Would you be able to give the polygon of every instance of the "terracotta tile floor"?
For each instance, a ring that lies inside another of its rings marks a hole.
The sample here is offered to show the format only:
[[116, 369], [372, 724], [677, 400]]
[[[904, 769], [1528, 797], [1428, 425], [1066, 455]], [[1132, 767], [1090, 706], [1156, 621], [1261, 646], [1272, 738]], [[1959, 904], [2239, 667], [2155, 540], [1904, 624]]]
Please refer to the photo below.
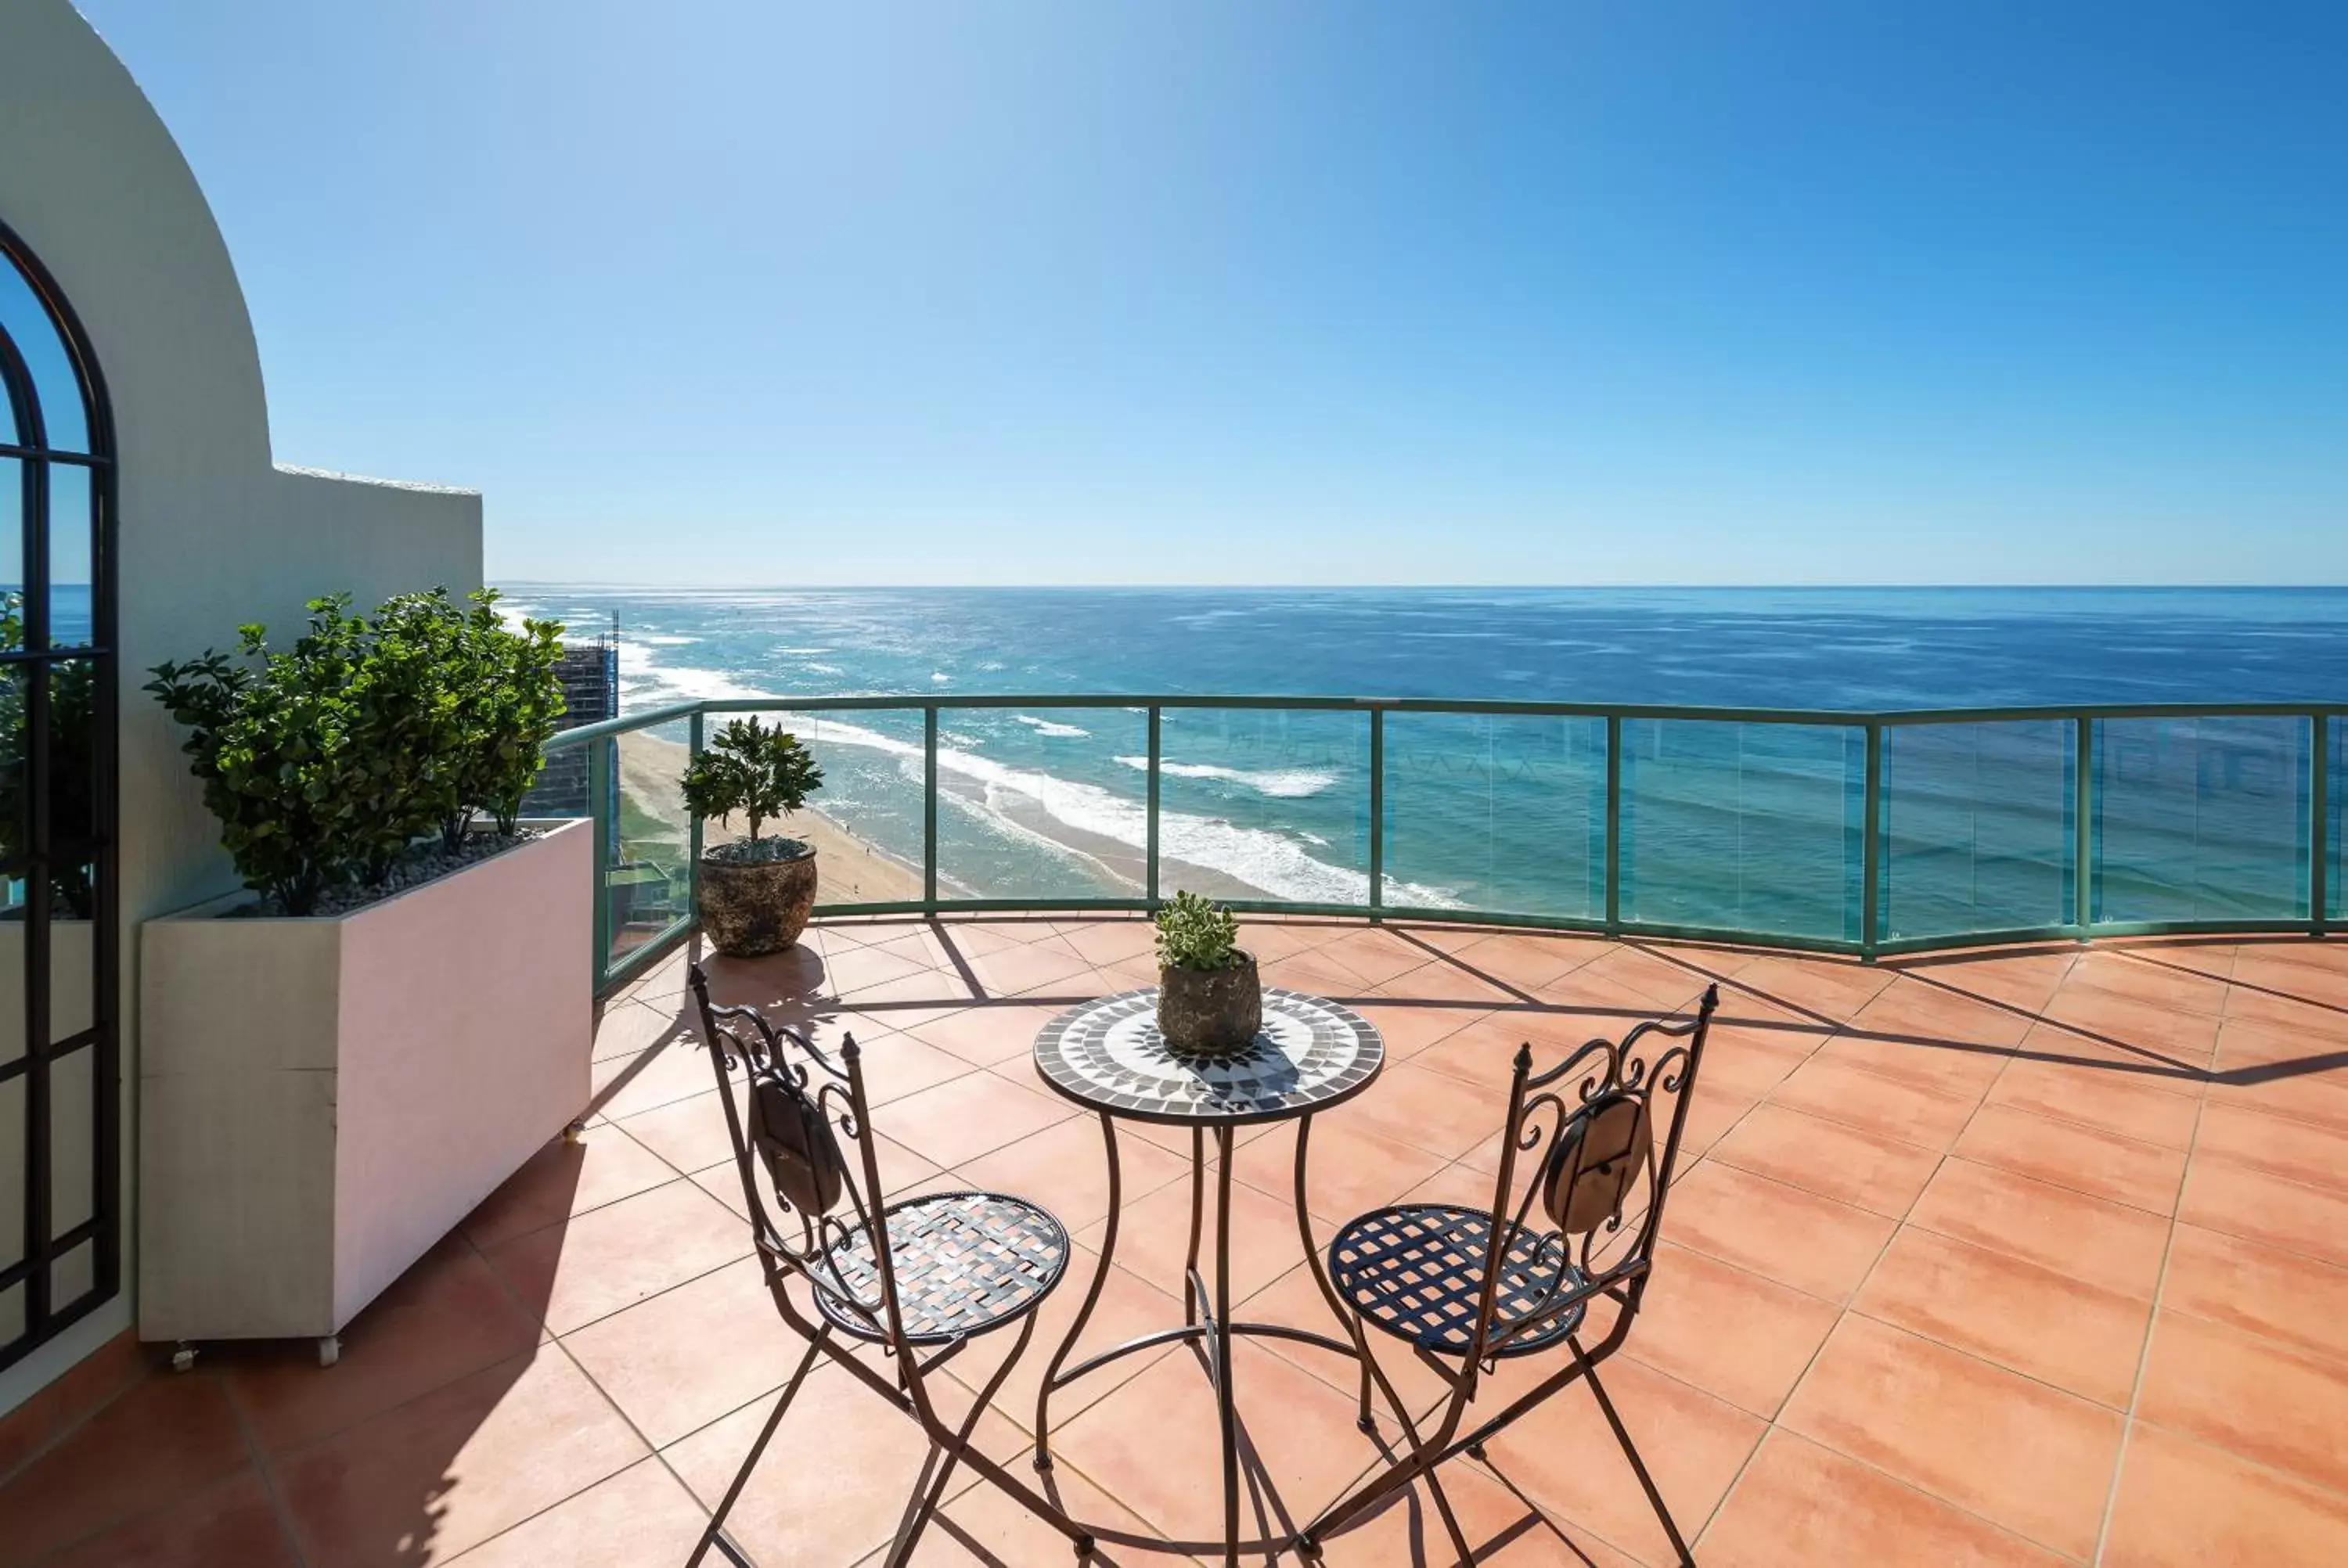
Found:
[[[1320, 1122], [1310, 1201], [1320, 1235], [1360, 1208], [1410, 1194], [1482, 1200], [1508, 1057], [1521, 1040], [1549, 1050], [1692, 1001], [1715, 978], [1725, 995], [1649, 1305], [1607, 1382], [1704, 1563], [2341, 1563], [2348, 1548], [2348, 943], [2139, 942], [1880, 964], [1517, 933], [1267, 921], [1251, 928], [1269, 980], [1338, 994], [1382, 1026], [1394, 1059], [1379, 1086]], [[684, 1021], [680, 953], [602, 1009], [593, 1119], [582, 1145], [548, 1148], [352, 1326], [341, 1366], [321, 1372], [303, 1347], [210, 1347], [191, 1375], [149, 1371], [90, 1416], [0, 1458], [0, 1564], [679, 1564], [795, 1358], [752, 1264], [707, 1064]], [[1148, 930], [1135, 920], [830, 923], [783, 959], [712, 966], [719, 992], [865, 1045], [893, 1188], [983, 1184], [1031, 1195], [1097, 1245], [1108, 1202], [1096, 1126], [1039, 1086], [1026, 1056], [1036, 1026], [1076, 1000], [1150, 980]], [[834, 1367], [818, 1370], [736, 1514], [741, 1539], [767, 1564], [877, 1563], [922, 1453], [917, 1431]], [[1657, 1563], [1664, 1543], [1586, 1395], [1570, 1389], [1449, 1483], [1482, 1560], [1515, 1564]], [[1209, 1400], [1195, 1362], [1169, 1348], [1076, 1386], [1056, 1408], [1063, 1497], [1089, 1519], [1199, 1538], [1219, 1522]], [[1283, 1508], [1309, 1512], [1370, 1465], [1342, 1366], [1277, 1342], [1241, 1350], [1241, 1411]], [[1128, 1139], [1125, 1244], [1091, 1335], [1104, 1344], [1174, 1319], [1188, 1139]], [[1293, 1237], [1285, 1129], [1246, 1139], [1236, 1163], [1235, 1271], [1263, 1317], [1312, 1321], [1322, 1309]], [[963, 1489], [923, 1544], [922, 1563], [1064, 1562], [1058, 1538], [987, 1488]], [[1447, 1563], [1426, 1499], [1416, 1496], [1329, 1547], [1333, 1563]], [[1064, 1287], [978, 1440], [1008, 1460], [1027, 1450], [1036, 1377], [1078, 1294]], [[1404, 1389], [1426, 1398], [1425, 1372], [1387, 1358]]]

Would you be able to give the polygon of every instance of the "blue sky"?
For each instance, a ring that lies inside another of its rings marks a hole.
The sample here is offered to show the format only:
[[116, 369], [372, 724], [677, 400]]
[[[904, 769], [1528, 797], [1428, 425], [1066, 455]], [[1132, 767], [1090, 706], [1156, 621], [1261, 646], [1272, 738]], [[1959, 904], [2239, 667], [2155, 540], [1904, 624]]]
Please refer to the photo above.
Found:
[[259, 333], [280, 461], [481, 487], [492, 577], [661, 583], [1129, 582], [2348, 582], [2348, 6], [1963, 0], [1580, 0], [1517, 5], [1225, 3], [794, 5], [766, 0], [82, 0], [179, 136], [237, 259]]

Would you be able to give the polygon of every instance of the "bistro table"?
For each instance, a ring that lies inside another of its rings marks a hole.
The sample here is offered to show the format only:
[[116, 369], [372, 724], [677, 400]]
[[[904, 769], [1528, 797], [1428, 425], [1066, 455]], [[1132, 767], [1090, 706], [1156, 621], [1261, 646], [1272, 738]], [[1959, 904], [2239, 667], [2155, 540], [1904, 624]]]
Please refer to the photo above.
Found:
[[[1307, 1343], [1360, 1361], [1360, 1345], [1285, 1325], [1231, 1321], [1230, 1294], [1230, 1221], [1233, 1133], [1239, 1127], [1292, 1120], [1297, 1122], [1293, 1200], [1305, 1257], [1335, 1310], [1335, 1300], [1319, 1267], [1306, 1203], [1306, 1158], [1312, 1118], [1369, 1088], [1384, 1064], [1385, 1046], [1375, 1027], [1338, 1003], [1271, 987], [1262, 993], [1262, 1025], [1251, 1043], [1237, 1051], [1211, 1056], [1181, 1052], [1168, 1045], [1156, 1024], [1156, 989], [1127, 991], [1079, 1006], [1045, 1024], [1033, 1047], [1036, 1067], [1051, 1089], [1099, 1115], [1107, 1150], [1109, 1210], [1097, 1266], [1081, 1308], [1046, 1369], [1038, 1398], [1035, 1464], [1050, 1469], [1048, 1404], [1052, 1392], [1117, 1359], [1148, 1348], [1179, 1341], [1203, 1345], [1220, 1421], [1226, 1563], [1238, 1564], [1241, 1553], [1278, 1549], [1286, 1541], [1240, 1542], [1240, 1470], [1230, 1352], [1233, 1336], [1261, 1336]], [[1189, 1128], [1192, 1133], [1191, 1198], [1183, 1325], [1140, 1336], [1062, 1369], [1098, 1301], [1114, 1258], [1120, 1222], [1121, 1184], [1116, 1122], [1118, 1119]], [[1199, 1270], [1209, 1135], [1215, 1149], [1215, 1236], [1211, 1288]]]

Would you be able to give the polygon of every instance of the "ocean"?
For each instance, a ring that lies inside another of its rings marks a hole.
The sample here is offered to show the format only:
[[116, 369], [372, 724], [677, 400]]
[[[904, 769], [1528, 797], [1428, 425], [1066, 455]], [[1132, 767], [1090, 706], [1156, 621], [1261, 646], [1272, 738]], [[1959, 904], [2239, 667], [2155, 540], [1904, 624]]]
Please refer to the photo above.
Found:
[[[513, 583], [507, 610], [563, 620], [574, 638], [617, 631], [623, 712], [699, 698], [850, 694], [1357, 695], [1849, 710], [2094, 703], [2348, 702], [2348, 589], [653, 589]], [[1624, 724], [1622, 915], [1628, 919], [1842, 938], [1857, 936], [1864, 735], [1854, 728], [1634, 722]], [[1390, 907], [1592, 917], [1603, 912], [1605, 726], [1586, 719], [1394, 714], [1385, 723], [1385, 903]], [[2305, 900], [2312, 733], [2301, 719], [2106, 723], [2095, 737], [2098, 919], [2288, 918]], [[1096, 709], [949, 709], [941, 719], [939, 867], [948, 891], [1001, 899], [1134, 896], [1141, 876], [1147, 729], [1140, 707], [1116, 702]], [[1179, 708], [1163, 715], [1161, 844], [1168, 887], [1358, 906], [1368, 895], [1368, 723], [1364, 714]], [[2041, 722], [1895, 730], [1887, 747], [1885, 935], [1899, 938], [2064, 921], [2075, 742], [2070, 725]], [[819, 806], [840, 827], [898, 857], [921, 858], [922, 715], [910, 711], [791, 720], [828, 771]]]

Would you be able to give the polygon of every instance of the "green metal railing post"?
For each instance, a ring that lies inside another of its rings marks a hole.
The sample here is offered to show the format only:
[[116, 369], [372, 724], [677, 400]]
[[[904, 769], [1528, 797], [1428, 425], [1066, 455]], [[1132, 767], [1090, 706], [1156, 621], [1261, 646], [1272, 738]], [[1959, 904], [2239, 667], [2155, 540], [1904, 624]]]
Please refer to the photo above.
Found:
[[2311, 931], [2317, 937], [2325, 935], [2328, 928], [2330, 833], [2329, 792], [2329, 715], [2319, 712], [2311, 717], [2312, 744], [2310, 804], [2310, 835], [2311, 858], [2309, 877]]
[[1373, 921], [1379, 919], [1376, 911], [1383, 907], [1385, 780], [1384, 775], [1385, 710], [1375, 706], [1369, 712], [1368, 809], [1368, 905]]
[[588, 749], [588, 804], [594, 835], [592, 931], [594, 943], [593, 969], [599, 989], [611, 969], [611, 904], [609, 881], [616, 822], [613, 771], [619, 740], [615, 736], [592, 743]]
[[1862, 841], [1861, 955], [1864, 961], [1875, 961], [1880, 938], [1879, 898], [1881, 866], [1880, 835], [1884, 753], [1884, 733], [1881, 724], [1870, 722], [1865, 731]]
[[1606, 717], [1606, 774], [1604, 862], [1604, 927], [1609, 937], [1620, 934], [1621, 927], [1620, 909], [1622, 789], [1622, 719], [1617, 713]]
[[2095, 801], [2093, 775], [2093, 716], [2082, 714], [2075, 720], [2075, 778], [2073, 863], [2073, 936], [2085, 941], [2094, 919], [2093, 812]]
[[[689, 815], [687, 874], [688, 888], [687, 910], [690, 917], [697, 918], [700, 861], [704, 846], [704, 824], [700, 816]], [[705, 747], [705, 714], [696, 709], [690, 719], [688, 737], [688, 767], [701, 756]]]
[[1160, 815], [1162, 738], [1162, 707], [1152, 703], [1147, 712], [1146, 815], [1146, 857], [1145, 898], [1153, 912], [1159, 906]]
[[938, 815], [937, 810], [939, 709], [933, 705], [924, 708], [923, 878], [924, 914], [935, 915], [938, 899]]

